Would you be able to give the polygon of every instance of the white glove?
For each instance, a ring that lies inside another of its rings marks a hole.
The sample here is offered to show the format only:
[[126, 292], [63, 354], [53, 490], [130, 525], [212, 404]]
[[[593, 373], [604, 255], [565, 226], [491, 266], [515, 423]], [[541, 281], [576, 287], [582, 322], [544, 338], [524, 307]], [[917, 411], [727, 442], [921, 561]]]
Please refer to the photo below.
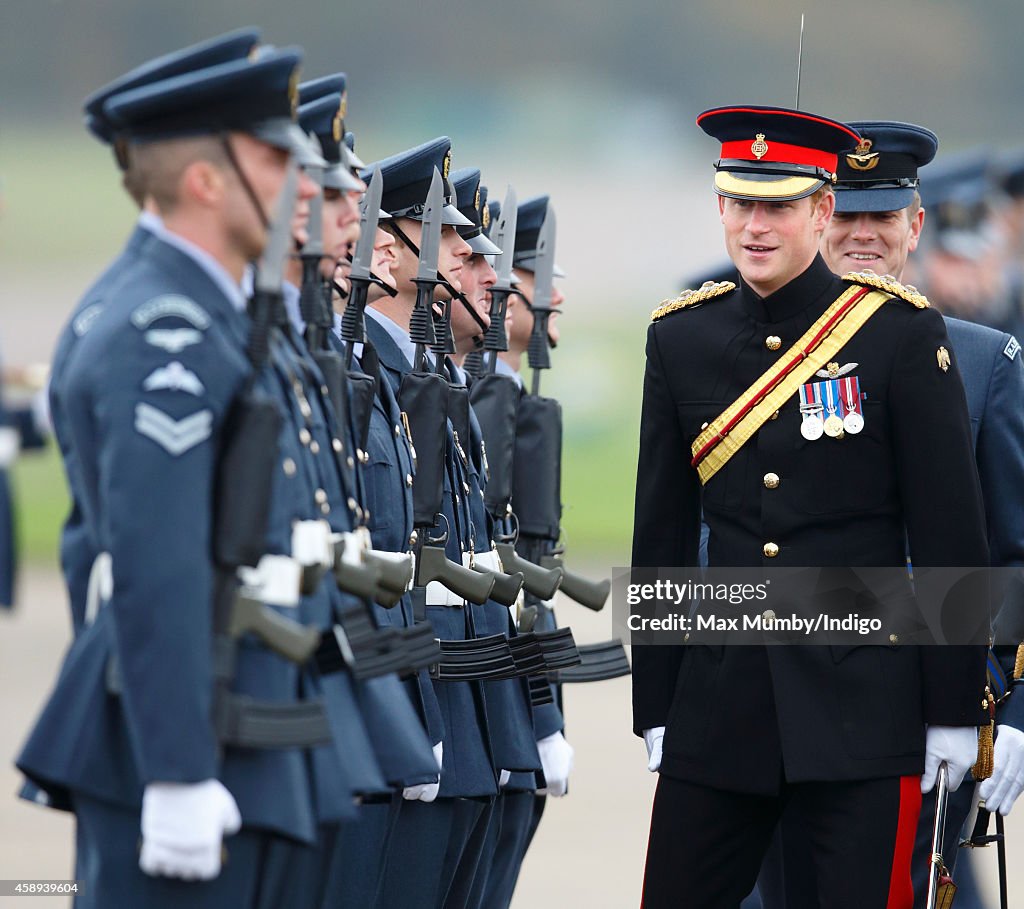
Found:
[[238, 832], [241, 826], [241, 816], [235, 800], [219, 780], [211, 779], [198, 783], [153, 782], [144, 787], [141, 824], [143, 838], [139, 866], [147, 874], [174, 878], [207, 880], [215, 878], [221, 871], [222, 837]]
[[537, 745], [547, 786], [537, 790], [537, 795], [549, 795], [555, 797], [562, 797], [567, 793], [568, 780], [573, 764], [574, 750], [560, 731], [537, 741]]
[[499, 788], [502, 788], [506, 786], [510, 780], [511, 776], [511, 772], [507, 770], [502, 769], [500, 772], [499, 784]]
[[926, 794], [935, 786], [939, 767], [943, 761], [947, 762], [949, 791], [955, 791], [977, 758], [978, 738], [978, 727], [959, 727], [929, 726], [926, 731], [925, 766], [921, 781], [921, 791]]
[[979, 797], [986, 802], [986, 809], [993, 812], [997, 811], [1004, 816], [1009, 814], [1015, 801], [1024, 789], [1024, 732], [1012, 726], [999, 724], [996, 728], [993, 774], [989, 779], [983, 781], [979, 788]]
[[659, 770], [662, 758], [662, 746], [665, 729], [664, 725], [644, 730], [643, 735], [649, 757], [648, 768], [649, 772], [656, 772]]
[[434, 801], [438, 795], [440, 784], [440, 774], [443, 764], [443, 742], [438, 742], [432, 748], [439, 772], [437, 782], [414, 785], [407, 787], [403, 790], [403, 799], [411, 801], [418, 800], [429, 803]]

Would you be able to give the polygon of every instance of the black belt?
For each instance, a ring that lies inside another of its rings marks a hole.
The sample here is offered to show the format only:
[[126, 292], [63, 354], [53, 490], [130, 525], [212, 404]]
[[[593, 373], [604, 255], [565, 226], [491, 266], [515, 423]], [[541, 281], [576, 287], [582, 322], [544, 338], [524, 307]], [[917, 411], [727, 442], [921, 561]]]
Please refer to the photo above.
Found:
[[453, 681], [497, 680], [514, 677], [516, 673], [516, 663], [507, 638], [503, 635], [498, 634], [485, 637], [462, 640], [439, 640], [441, 659], [430, 671], [431, 677], [438, 680]]
[[579, 683], [600, 681], [625, 676], [632, 672], [621, 641], [613, 640], [606, 642], [579, 647], [580, 665], [558, 671], [555, 677], [557, 681], [565, 683]]

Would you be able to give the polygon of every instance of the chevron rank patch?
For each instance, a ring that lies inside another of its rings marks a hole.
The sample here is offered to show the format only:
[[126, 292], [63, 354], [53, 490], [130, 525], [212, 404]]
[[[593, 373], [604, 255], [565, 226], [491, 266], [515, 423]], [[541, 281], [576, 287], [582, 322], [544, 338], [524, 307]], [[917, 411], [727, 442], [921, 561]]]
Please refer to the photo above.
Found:
[[144, 380], [143, 385], [144, 390], [149, 391], [165, 390], [186, 392], [195, 396], [201, 396], [206, 389], [196, 374], [185, 367], [178, 361], [172, 361], [164, 367], [157, 368]]
[[177, 421], [158, 408], [143, 402], [136, 405], [135, 416], [135, 429], [142, 435], [153, 440], [173, 456], [179, 456], [210, 437], [212, 430], [212, 410], [205, 409]]
[[1002, 353], [1010, 360], [1014, 360], [1021, 348], [1020, 344], [1015, 337], [1011, 336]]

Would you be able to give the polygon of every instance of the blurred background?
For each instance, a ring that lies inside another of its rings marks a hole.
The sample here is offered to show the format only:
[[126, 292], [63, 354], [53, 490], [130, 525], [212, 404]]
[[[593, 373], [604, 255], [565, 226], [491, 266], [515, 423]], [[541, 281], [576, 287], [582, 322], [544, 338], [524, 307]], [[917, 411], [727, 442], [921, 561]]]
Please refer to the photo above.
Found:
[[[1024, 6], [1017, 0], [861, 0], [782, 1], [757, 6], [741, 0], [692, 0], [686, 3], [540, 0], [341, 4], [324, 0], [174, 0], [4, 0], [0, 14], [0, 361], [9, 372], [48, 358], [57, 333], [77, 297], [122, 243], [135, 216], [109, 155], [81, 126], [80, 102], [90, 91], [148, 58], [242, 25], [259, 24], [267, 42], [305, 47], [304, 78], [344, 69], [349, 75], [348, 127], [356, 132], [358, 153], [367, 163], [441, 134], [453, 137], [453, 166], [478, 165], [494, 199], [512, 182], [521, 198], [546, 191], [559, 215], [558, 260], [567, 273], [561, 342], [541, 389], [564, 402], [564, 524], [572, 562], [597, 577], [628, 561], [644, 341], [650, 310], [725, 257], [710, 178], [718, 146], [693, 124], [702, 109], [735, 102], [794, 106], [800, 14], [806, 12], [800, 107], [836, 118], [909, 120], [931, 127], [941, 138], [940, 157], [983, 144], [997, 153], [1023, 144], [1022, 111]], [[12, 471], [24, 572], [18, 611], [0, 614], [0, 820], [0, 879], [19, 873], [28, 830], [68, 855], [70, 835], [40, 811], [11, 805], [16, 779], [8, 763], [48, 686], [67, 638], [66, 606], [57, 571], [56, 538], [67, 507], [63, 474], [53, 447], [19, 457]], [[628, 734], [628, 681], [618, 680], [571, 692], [569, 723], [578, 700], [576, 739], [589, 742], [573, 807], [560, 804], [546, 829], [579, 862], [569, 894], [593, 893], [592, 906], [635, 905], [646, 829], [650, 786], [641, 745]], [[534, 896], [516, 905], [556, 905], [559, 877], [529, 865], [523, 882]], [[583, 628], [583, 640], [608, 638], [612, 621], [567, 606], [562, 619]], [[601, 843], [619, 845], [622, 873], [594, 864], [596, 829]], [[589, 839], [573, 839], [585, 817]], [[27, 393], [7, 387], [8, 404]]]

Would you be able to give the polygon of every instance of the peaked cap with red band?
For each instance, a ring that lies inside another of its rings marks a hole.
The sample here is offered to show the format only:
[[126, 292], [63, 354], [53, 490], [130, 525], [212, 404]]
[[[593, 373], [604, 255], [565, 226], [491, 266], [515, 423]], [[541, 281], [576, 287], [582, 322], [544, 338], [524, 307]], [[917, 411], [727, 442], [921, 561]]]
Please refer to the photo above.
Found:
[[789, 201], [809, 196], [827, 183], [834, 183], [839, 153], [853, 149], [860, 141], [859, 133], [842, 123], [807, 112], [781, 108], [746, 105], [711, 109], [699, 115], [696, 122], [706, 133], [722, 142], [721, 157], [716, 163], [715, 190], [721, 196], [748, 200]]

